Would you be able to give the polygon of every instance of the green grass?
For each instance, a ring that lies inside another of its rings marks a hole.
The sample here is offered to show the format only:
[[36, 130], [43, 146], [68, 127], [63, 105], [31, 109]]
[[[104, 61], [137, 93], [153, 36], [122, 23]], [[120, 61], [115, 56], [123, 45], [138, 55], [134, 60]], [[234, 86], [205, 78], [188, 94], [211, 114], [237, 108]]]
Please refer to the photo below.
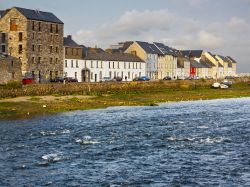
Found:
[[[46, 114], [51, 114], [75, 110], [84, 110], [104, 108], [112, 106], [157, 106], [157, 103], [169, 102], [182, 101], [199, 100], [203, 100], [223, 98], [229, 98], [250, 97], [250, 86], [245, 83], [241, 83], [239, 84], [235, 84], [229, 89], [224, 90], [220, 89], [215, 90], [215, 89], [196, 87], [196, 88], [191, 87], [165, 88], [158, 88], [150, 90], [145, 90], [131, 91], [127, 93], [123, 92], [116, 92], [107, 94], [99, 95], [92, 98], [80, 99], [76, 96], [70, 99], [62, 100], [61, 101], [59, 96], [57, 100], [41, 102], [39, 97], [32, 97], [29, 101], [25, 102], [20, 102], [16, 103], [12, 102], [4, 102], [0, 103], [0, 119], [22, 119], [29, 118]], [[47, 106], [46, 108], [43, 108], [43, 104]]]

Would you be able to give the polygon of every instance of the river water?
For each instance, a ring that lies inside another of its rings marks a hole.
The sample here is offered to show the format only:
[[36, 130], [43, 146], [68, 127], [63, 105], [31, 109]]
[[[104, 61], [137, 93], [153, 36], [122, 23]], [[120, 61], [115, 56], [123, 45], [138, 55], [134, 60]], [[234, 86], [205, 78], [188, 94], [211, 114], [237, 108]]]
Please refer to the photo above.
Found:
[[78, 111], [38, 118], [30, 120], [4, 121], [0, 122], [0, 186], [110, 186], [114, 187], [123, 186], [244, 186], [250, 186], [250, 97], [240, 99], [232, 99], [205, 101], [186, 102], [163, 104], [157, 107], [117, 107], [100, 110], [84, 111]]

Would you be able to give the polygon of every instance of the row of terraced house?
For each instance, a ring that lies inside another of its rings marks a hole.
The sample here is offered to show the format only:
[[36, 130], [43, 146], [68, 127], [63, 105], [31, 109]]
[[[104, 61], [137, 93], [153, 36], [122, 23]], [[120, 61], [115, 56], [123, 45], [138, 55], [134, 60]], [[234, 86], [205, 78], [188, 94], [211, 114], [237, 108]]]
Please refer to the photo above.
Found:
[[113, 78], [120, 77], [125, 81], [132, 81], [135, 77], [147, 76], [151, 79], [162, 79], [167, 76], [175, 79], [189, 77], [212, 78], [223, 78], [227, 76], [236, 76], [236, 62], [232, 57], [213, 54], [209, 52], [201, 50], [188, 50], [184, 51], [175, 49], [158, 42], [151, 43], [139, 41], [131, 41], [121, 42], [112, 46], [108, 49], [104, 50], [100, 48], [91, 48], [75, 42], [71, 36], [64, 37], [64, 23], [57, 17], [53, 13], [16, 7], [0, 11], [0, 85], [11, 80], [20, 80], [24, 77], [31, 77], [36, 82], [47, 82], [57, 77], [72, 77], [78, 79], [79, 82], [99, 82], [105, 77]]

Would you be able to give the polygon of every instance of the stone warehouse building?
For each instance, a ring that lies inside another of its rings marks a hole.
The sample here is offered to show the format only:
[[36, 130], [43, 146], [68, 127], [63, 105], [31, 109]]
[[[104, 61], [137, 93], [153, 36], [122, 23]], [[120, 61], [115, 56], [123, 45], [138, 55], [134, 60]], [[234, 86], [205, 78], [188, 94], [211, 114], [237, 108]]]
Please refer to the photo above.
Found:
[[19, 60], [19, 59], [6, 55], [0, 54], [0, 84], [5, 84], [9, 82], [10, 81], [20, 81], [22, 77], [21, 72], [21, 64]]
[[26, 9], [17, 7], [13, 7], [13, 8], [2, 11], [0, 11], [0, 52], [13, 56], [20, 59], [21, 63], [22, 74], [31, 76], [38, 82], [46, 82], [51, 78], [59, 76], [63, 76], [63, 40], [64, 26], [63, 22], [59, 19], [52, 13], [35, 10]]

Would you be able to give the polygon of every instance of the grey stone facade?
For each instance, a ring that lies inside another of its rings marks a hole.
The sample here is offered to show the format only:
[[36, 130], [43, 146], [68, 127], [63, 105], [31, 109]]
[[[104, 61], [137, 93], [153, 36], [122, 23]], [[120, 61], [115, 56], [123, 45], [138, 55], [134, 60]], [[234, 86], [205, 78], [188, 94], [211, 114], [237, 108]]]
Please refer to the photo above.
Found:
[[22, 77], [21, 70], [21, 61], [20, 63], [19, 59], [12, 57], [6, 55], [0, 54], [0, 84], [5, 84], [9, 82], [10, 81], [21, 81]]
[[[55, 77], [63, 76], [63, 40], [64, 24], [57, 18], [51, 13], [15, 7], [5, 11], [5, 13], [1, 15], [0, 24], [1, 32], [6, 34], [6, 53], [10, 55], [20, 59], [22, 64], [21, 68], [23, 76], [28, 75], [33, 77], [35, 81], [40, 82], [46, 82]], [[0, 46], [4, 45], [1, 41]]]

